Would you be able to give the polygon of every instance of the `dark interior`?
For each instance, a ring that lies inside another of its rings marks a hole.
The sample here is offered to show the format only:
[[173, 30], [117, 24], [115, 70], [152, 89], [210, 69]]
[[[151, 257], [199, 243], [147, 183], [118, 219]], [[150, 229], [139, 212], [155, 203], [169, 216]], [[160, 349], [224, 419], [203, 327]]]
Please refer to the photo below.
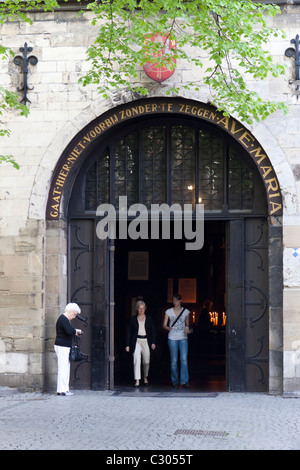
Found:
[[[169, 296], [179, 291], [179, 279], [196, 279], [196, 303], [182, 303], [190, 312], [190, 325], [193, 331], [189, 338], [189, 362], [190, 388], [200, 391], [224, 391], [226, 386], [225, 373], [226, 358], [225, 353], [225, 327], [222, 323], [225, 310], [225, 221], [206, 221], [204, 225], [204, 245], [202, 250], [185, 250], [186, 239], [179, 240], [172, 237], [173, 230], [171, 226], [171, 239], [165, 240], [130, 240], [116, 240], [115, 247], [115, 372], [114, 380], [116, 386], [134, 386], [132, 354], [125, 351], [126, 330], [136, 299], [143, 299], [147, 306], [146, 314], [151, 315], [155, 323], [157, 332], [157, 348], [151, 355], [149, 378], [150, 387], [158, 389], [171, 386], [169, 352], [167, 341], [167, 333], [162, 327], [165, 309], [172, 307]], [[146, 252], [149, 260], [147, 280], [128, 280], [128, 257], [131, 252]], [[210, 321], [207, 328], [200, 326], [200, 316], [203, 304], [208, 299], [212, 301], [212, 311], [219, 313], [219, 325], [214, 325]]]

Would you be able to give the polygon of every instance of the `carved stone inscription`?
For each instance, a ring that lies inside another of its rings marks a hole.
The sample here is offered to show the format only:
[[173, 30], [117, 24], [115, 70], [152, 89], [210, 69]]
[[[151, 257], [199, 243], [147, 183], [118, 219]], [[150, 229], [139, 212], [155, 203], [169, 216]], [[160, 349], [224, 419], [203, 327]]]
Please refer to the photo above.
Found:
[[268, 203], [269, 214], [282, 215], [282, 200], [277, 178], [269, 159], [263, 149], [253, 135], [241, 124], [232, 117], [226, 117], [211, 106], [193, 101], [188, 101], [178, 98], [174, 99], [150, 99], [133, 102], [112, 110], [104, 114], [84, 129], [74, 141], [70, 149], [64, 152], [58, 163], [50, 190], [47, 208], [47, 220], [54, 220], [60, 217], [60, 205], [64, 189], [72, 168], [77, 161], [83, 154], [87, 155], [90, 145], [95, 143], [95, 140], [100, 138], [113, 127], [124, 122], [148, 115], [164, 115], [189, 116], [209, 122], [224, 130], [243, 146], [255, 163], [265, 184]]

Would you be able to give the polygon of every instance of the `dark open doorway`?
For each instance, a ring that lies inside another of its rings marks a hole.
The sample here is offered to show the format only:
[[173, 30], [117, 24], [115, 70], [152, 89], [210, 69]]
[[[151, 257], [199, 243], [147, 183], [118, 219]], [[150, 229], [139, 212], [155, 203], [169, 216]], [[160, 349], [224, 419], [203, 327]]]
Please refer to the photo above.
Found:
[[[168, 291], [179, 292], [181, 280], [196, 279], [196, 302], [184, 302], [184, 306], [190, 310], [190, 322], [193, 332], [189, 337], [189, 358], [190, 388], [199, 391], [224, 391], [226, 386], [225, 371], [226, 364], [225, 349], [225, 333], [226, 327], [223, 323], [223, 311], [225, 314], [225, 221], [206, 221], [204, 227], [205, 232], [203, 249], [195, 251], [186, 251], [185, 246], [186, 239], [150, 240], [115, 240], [115, 310], [114, 339], [115, 355], [114, 382], [115, 386], [133, 386], [132, 354], [125, 352], [125, 343], [127, 324], [133, 312], [136, 300], [143, 299], [147, 306], [147, 312], [154, 320], [157, 332], [157, 347], [151, 357], [149, 379], [151, 387], [159, 388], [171, 386], [169, 353], [167, 341], [167, 332], [161, 329], [165, 310], [173, 305], [168, 300]], [[200, 326], [200, 314], [206, 299], [212, 300], [212, 311], [219, 314], [218, 324], [209, 323], [207, 330]], [[148, 269], [144, 280], [131, 279], [145, 274], [143, 263], [148, 260]], [[133, 263], [134, 271], [130, 271], [128, 259], [136, 259]]]

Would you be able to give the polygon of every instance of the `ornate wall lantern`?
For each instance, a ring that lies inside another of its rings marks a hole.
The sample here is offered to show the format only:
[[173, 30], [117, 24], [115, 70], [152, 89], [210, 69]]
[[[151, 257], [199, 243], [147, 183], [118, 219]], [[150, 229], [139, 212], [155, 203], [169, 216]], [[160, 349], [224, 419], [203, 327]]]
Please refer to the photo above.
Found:
[[31, 101], [27, 98], [27, 94], [28, 90], [32, 90], [34, 88], [28, 86], [27, 76], [28, 76], [28, 64], [35, 65], [39, 62], [38, 61], [37, 57], [32, 55], [28, 57], [28, 53], [32, 52], [33, 48], [32, 47], [28, 47], [26, 42], [25, 41], [24, 47], [19, 48], [19, 52], [23, 53], [23, 57], [19, 55], [14, 57], [14, 61], [15, 65], [20, 66], [22, 67], [23, 79], [23, 84], [22, 88], [18, 88], [18, 91], [23, 91], [23, 97], [21, 101], [21, 103], [25, 104]]
[[295, 47], [290, 47], [286, 49], [285, 54], [286, 57], [294, 57], [295, 61], [296, 75], [296, 80], [290, 80], [289, 83], [291, 84], [295, 83], [294, 84], [296, 88], [296, 92], [297, 100], [300, 94], [300, 61], [299, 40], [299, 35], [297, 34], [295, 38], [290, 41], [291, 43], [295, 45]]

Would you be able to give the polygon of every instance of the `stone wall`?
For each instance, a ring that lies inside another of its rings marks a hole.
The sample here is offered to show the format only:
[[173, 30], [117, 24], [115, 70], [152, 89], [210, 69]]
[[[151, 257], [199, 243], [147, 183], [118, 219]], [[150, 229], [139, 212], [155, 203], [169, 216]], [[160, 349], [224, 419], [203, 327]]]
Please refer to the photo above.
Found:
[[[54, 326], [57, 316], [67, 301], [66, 240], [65, 221], [46, 223], [45, 212], [50, 181], [55, 165], [68, 143], [93, 119], [112, 107], [134, 99], [133, 95], [125, 90], [114, 92], [108, 100], [101, 98], [93, 86], [83, 88], [77, 81], [88, 68], [85, 55], [87, 46], [93, 42], [95, 31], [90, 25], [90, 12], [78, 17], [76, 10], [48, 13], [31, 13], [33, 25], [11, 22], [0, 26], [3, 45], [11, 47], [15, 53], [27, 42], [38, 59], [37, 65], [29, 68], [28, 83], [35, 88], [28, 93], [30, 113], [28, 118], [18, 116], [11, 110], [5, 117], [12, 137], [1, 137], [1, 148], [4, 154], [13, 154], [20, 165], [20, 170], [16, 170], [10, 165], [0, 165], [0, 233], [1, 241], [0, 264], [0, 384], [21, 388], [49, 388], [55, 381], [55, 359], [53, 351]], [[286, 76], [261, 82], [251, 81], [251, 85], [265, 97], [286, 101], [291, 109], [286, 117], [280, 111], [263, 122], [247, 126], [265, 150], [273, 165], [280, 183], [284, 204], [283, 227], [283, 267], [277, 266], [283, 276], [283, 305], [275, 305], [270, 314], [270, 323], [283, 310], [282, 331], [273, 332], [270, 341], [272, 355], [283, 355], [283, 373], [279, 358], [271, 387], [272, 393], [281, 392], [287, 395], [300, 395], [300, 193], [300, 130], [299, 117], [300, 103], [294, 93], [294, 84], [288, 84], [294, 73], [294, 61], [284, 56], [286, 48], [290, 46], [290, 40], [300, 33], [300, 5], [282, 5], [282, 15], [267, 21], [272, 25], [284, 28], [287, 39], [274, 38], [269, 47], [275, 59], [287, 66]], [[169, 84], [181, 87], [180, 96], [206, 103], [209, 99], [209, 91], [203, 88], [197, 93], [183, 89], [182, 85], [197, 72], [182, 62], [168, 81], [161, 84], [154, 83], [140, 70], [138, 80], [149, 83], [151, 96], [165, 96]], [[19, 68], [11, 60], [0, 62], [0, 84], [14, 91], [22, 79]]]
[[40, 389], [43, 383], [42, 370], [44, 343], [44, 291], [43, 286], [44, 278], [43, 221], [28, 220], [24, 227], [20, 227], [18, 236], [2, 234], [1, 239], [1, 291], [0, 300], [1, 304], [0, 313], [1, 336], [0, 341], [0, 385], [6, 385], [23, 389], [34, 388]]

